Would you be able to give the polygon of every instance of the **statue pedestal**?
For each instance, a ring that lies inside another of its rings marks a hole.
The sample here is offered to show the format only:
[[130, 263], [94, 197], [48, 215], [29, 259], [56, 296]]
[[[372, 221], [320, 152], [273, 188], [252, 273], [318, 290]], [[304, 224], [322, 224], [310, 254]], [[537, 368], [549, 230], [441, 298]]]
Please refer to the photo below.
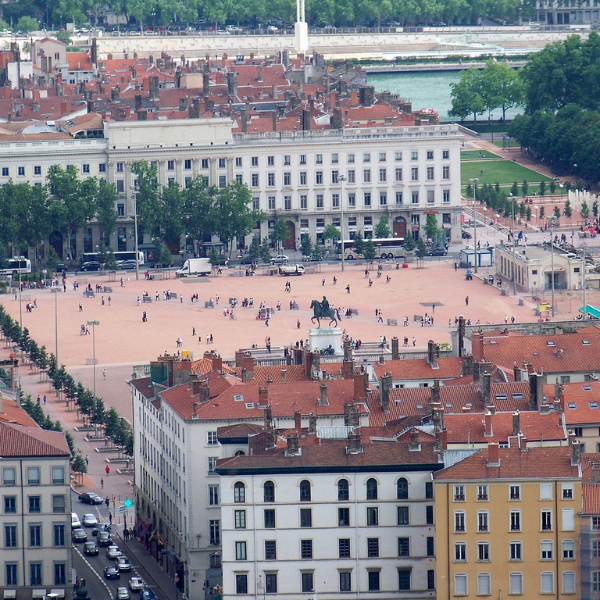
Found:
[[308, 330], [309, 350], [316, 352], [327, 348], [331, 345], [334, 351], [334, 356], [343, 356], [342, 331], [338, 326], [333, 328], [312, 328]]

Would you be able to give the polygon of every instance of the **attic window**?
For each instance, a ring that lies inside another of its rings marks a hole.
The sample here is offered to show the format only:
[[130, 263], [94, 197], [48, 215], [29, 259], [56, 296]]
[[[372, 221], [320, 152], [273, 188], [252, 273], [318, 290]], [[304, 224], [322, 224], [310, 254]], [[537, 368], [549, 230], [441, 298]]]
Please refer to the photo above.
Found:
[[595, 409], [599, 408], [598, 407], [598, 402], [594, 401], [588, 403], [590, 408]]
[[551, 341], [547, 341], [547, 346], [554, 346], [556, 345], [554, 341], [550, 340]]
[[507, 395], [505, 394], [496, 394], [495, 397], [496, 400], [505, 400], [507, 399]]
[[512, 395], [512, 399], [521, 399], [521, 401], [524, 397], [523, 394], [519, 393], [513, 393]]
[[568, 408], [571, 409], [576, 409], [576, 403], [570, 402], [568, 402], [567, 405]]
[[582, 344], [585, 345], [590, 345], [590, 341], [586, 339], [584, 339], [583, 341], [582, 339]]
[[590, 391], [592, 390], [592, 386], [590, 385], [583, 385], [582, 388], [584, 391]]
[[253, 409], [254, 407], [254, 403], [246, 403], [245, 405], [247, 409]]
[[447, 408], [452, 408], [452, 404], [450, 403], [446, 403], [445, 406]]
[[489, 344], [492, 345], [496, 345], [497, 343], [497, 341], [493, 339], [489, 341]]
[[533, 356], [538, 356], [538, 352], [533, 352]]
[[423, 405], [421, 404], [417, 404], [416, 407], [418, 409], [423, 409]]
[[466, 405], [467, 407], [471, 407], [471, 409], [473, 405], [472, 402], [467, 402]]
[[243, 395], [234, 395], [234, 401], [239, 402], [239, 401], [243, 401], [244, 399]]

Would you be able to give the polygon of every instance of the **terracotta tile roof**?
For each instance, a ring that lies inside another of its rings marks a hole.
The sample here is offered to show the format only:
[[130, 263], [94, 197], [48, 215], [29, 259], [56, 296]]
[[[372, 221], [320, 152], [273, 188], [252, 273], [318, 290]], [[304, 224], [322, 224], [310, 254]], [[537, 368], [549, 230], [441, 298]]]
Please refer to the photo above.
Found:
[[595, 470], [596, 465], [600, 470], [600, 453], [583, 453], [582, 456], [582, 482], [592, 483], [593, 479], [592, 475]]
[[[492, 441], [506, 444], [509, 436], [513, 436], [513, 412], [497, 412], [491, 416], [492, 436], [485, 436], [485, 419], [482, 413], [452, 414], [444, 415], [444, 425], [447, 431], [447, 438], [448, 444], [458, 444], [473, 443], [480, 444]], [[542, 440], [547, 442], [562, 440], [567, 441], [567, 435], [564, 427], [559, 425], [559, 415], [555, 412], [544, 414], [534, 411], [519, 412], [520, 429], [526, 442], [538, 441]]]
[[[600, 382], [590, 382], [563, 384], [564, 396], [564, 415], [567, 426], [596, 424], [600, 423]], [[544, 385], [544, 393], [548, 403], [554, 403], [555, 385]]]
[[93, 66], [90, 60], [90, 55], [86, 52], [66, 52], [67, 61], [69, 66], [69, 71], [77, 71], [81, 70], [85, 71], [89, 71], [93, 70]]
[[250, 423], [238, 423], [217, 428], [217, 433], [220, 443], [227, 443], [226, 440], [237, 440], [257, 435], [263, 431], [262, 426]]
[[582, 483], [583, 509], [583, 515], [600, 515], [600, 483]]
[[59, 432], [45, 430], [38, 427], [30, 427], [8, 423], [0, 423], [0, 456], [5, 457], [46, 457], [44, 456], [70, 457], [70, 452], [64, 434]]
[[[295, 411], [299, 410], [305, 416], [312, 412], [316, 415], [344, 415], [344, 404], [352, 401], [354, 393], [354, 380], [327, 380], [328, 405], [320, 405], [318, 400], [320, 396], [320, 382], [274, 383], [268, 385], [268, 399], [264, 402], [271, 405], [273, 418], [282, 417], [292, 417]], [[197, 415], [202, 420], [250, 419], [254, 420], [263, 418], [263, 403], [259, 409], [259, 386], [240, 382], [237, 378], [230, 375], [220, 375], [221, 379], [228, 379], [225, 383], [216, 378], [209, 378], [211, 400], [196, 406]], [[193, 412], [193, 403], [198, 401], [198, 396], [192, 396], [191, 385], [182, 384], [161, 392], [160, 397], [167, 403], [184, 419], [190, 419]], [[359, 412], [365, 413], [365, 407], [361, 404], [356, 404]]]
[[534, 370], [539, 373], [577, 372], [586, 371], [600, 371], [600, 327], [593, 325], [571, 333], [551, 335], [514, 335], [514, 334], [494, 336], [484, 335], [483, 350], [485, 359], [510, 371], [515, 361], [520, 365], [524, 363], [531, 364]]
[[297, 455], [287, 456], [286, 447], [278, 448], [274, 451], [267, 451], [263, 453], [222, 459], [217, 461], [217, 471], [221, 474], [264, 472], [275, 473], [330, 471], [334, 469], [343, 472], [415, 470], [427, 470], [441, 467], [431, 442], [420, 443], [420, 450], [409, 450], [408, 444], [395, 442], [370, 442], [362, 439], [362, 451], [357, 453], [347, 453], [348, 440], [323, 440], [317, 444], [311, 439], [299, 444], [301, 449]]
[[[431, 388], [392, 388], [390, 392], [390, 412], [387, 414], [382, 411], [378, 392], [371, 393], [367, 400], [370, 413], [370, 425], [378, 425], [404, 417], [417, 415], [424, 417], [428, 415], [428, 404], [431, 398]], [[479, 383], [469, 385], [455, 386], [440, 386], [440, 401], [446, 413], [462, 413], [465, 407], [475, 413], [483, 413], [483, 402]], [[490, 388], [490, 400], [498, 412], [514, 411], [515, 410], [524, 411], [528, 409], [529, 391], [529, 382], [517, 382], [515, 383], [491, 383]]]
[[384, 362], [386, 364], [375, 364], [373, 368], [378, 379], [387, 372], [391, 373], [393, 380], [400, 380], [443, 379], [459, 377], [462, 369], [461, 358], [450, 357], [452, 358], [440, 358], [438, 362], [439, 368], [434, 370], [425, 358], [421, 359], [393, 360]]
[[24, 409], [17, 405], [15, 401], [9, 400], [3, 398], [1, 404], [0, 421], [10, 423], [33, 427], [37, 427], [37, 424], [34, 420]]
[[550, 479], [564, 478], [573, 479], [579, 477], [579, 466], [571, 464], [572, 452], [571, 447], [530, 447], [524, 450], [517, 448], [498, 448], [498, 454], [501, 466], [487, 466], [488, 448], [482, 449], [465, 459], [434, 474], [435, 480], [454, 480], [458, 481], [471, 480], [531, 479]]
[[129, 383], [143, 396], [147, 399], [151, 399], [155, 397], [154, 388], [151, 383], [151, 379], [152, 378], [148, 377], [143, 378], [131, 379]]
[[[266, 385], [268, 381], [271, 383], [282, 383], [282, 370], [285, 370], [286, 382], [293, 383], [303, 381], [310, 381], [310, 378], [306, 376], [304, 365], [282, 365], [280, 366], [254, 366], [253, 373], [253, 379], [248, 379], [247, 383], [251, 384]], [[242, 367], [235, 367], [233, 370], [237, 376], [241, 378], [242, 374]], [[327, 363], [327, 367], [332, 364], [335, 373], [339, 368], [341, 363]]]

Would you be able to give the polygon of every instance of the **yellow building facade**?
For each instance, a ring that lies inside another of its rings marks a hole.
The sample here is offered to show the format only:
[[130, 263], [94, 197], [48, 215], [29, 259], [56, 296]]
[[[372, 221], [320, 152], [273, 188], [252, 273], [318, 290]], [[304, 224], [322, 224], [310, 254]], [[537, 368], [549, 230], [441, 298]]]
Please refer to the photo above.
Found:
[[435, 474], [436, 522], [436, 586], [438, 599], [493, 597], [499, 599], [507, 597], [573, 599], [579, 597], [579, 531], [578, 514], [582, 510], [581, 487], [580, 450], [577, 443], [569, 447], [523, 448], [500, 448], [492, 442], [487, 448]]

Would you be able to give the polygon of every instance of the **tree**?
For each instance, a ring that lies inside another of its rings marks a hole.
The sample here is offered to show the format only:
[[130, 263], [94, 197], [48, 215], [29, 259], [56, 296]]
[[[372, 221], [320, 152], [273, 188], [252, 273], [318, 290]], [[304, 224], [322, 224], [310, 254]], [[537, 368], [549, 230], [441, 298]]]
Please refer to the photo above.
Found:
[[415, 249], [415, 242], [411, 232], [409, 231], [405, 239], [404, 243], [404, 247], [406, 251], [410, 253], [411, 252]]
[[484, 113], [485, 108], [484, 102], [480, 92], [480, 83], [478, 71], [474, 68], [469, 69], [461, 72], [459, 81], [455, 83], [450, 84], [451, 89], [452, 107], [448, 114], [452, 117], [456, 117], [464, 120], [472, 113], [475, 122], [478, 114]]
[[271, 232], [271, 238], [276, 244], [276, 249], [279, 254], [282, 243], [288, 238], [289, 233], [289, 229], [287, 223], [283, 217], [279, 217], [275, 222]]
[[118, 196], [115, 185], [102, 179], [98, 183], [98, 191], [96, 199], [96, 217], [100, 232], [100, 236], [104, 241], [104, 246], [109, 246], [109, 237], [111, 233], [115, 231], [118, 214], [115, 208]]
[[86, 180], [82, 181], [78, 178], [78, 172], [75, 166], [70, 165], [65, 169], [55, 164], [49, 168], [47, 179], [52, 200], [50, 208], [52, 221], [58, 229], [66, 233], [65, 243], [67, 248], [67, 255], [73, 260], [73, 251], [74, 247], [71, 243], [74, 239], [75, 234], [91, 220], [95, 213], [95, 198], [94, 191], [96, 186]]
[[310, 257], [313, 251], [313, 245], [309, 235], [307, 234], [302, 234], [301, 239], [301, 247], [303, 256]]
[[511, 188], [511, 195], [514, 197], [518, 196], [519, 192], [519, 187], [517, 181], [514, 181]]
[[550, 192], [553, 196], [556, 190], [556, 183], [554, 179], [551, 179], [549, 185]]
[[356, 255], [361, 256], [364, 254], [364, 239], [361, 231], [359, 229], [356, 234], [353, 240], [353, 248]]
[[491, 59], [486, 62], [486, 66], [478, 73], [479, 88], [484, 107], [488, 112], [488, 117], [495, 108], [501, 108], [503, 121], [505, 121], [507, 109], [523, 104], [524, 90], [522, 81], [517, 72], [507, 62], [497, 62]]
[[422, 262], [425, 256], [427, 256], [428, 251], [425, 243], [422, 237], [420, 235], [417, 241], [415, 253], [419, 261]]
[[434, 241], [441, 231], [438, 225], [437, 218], [436, 214], [431, 213], [426, 215], [425, 232], [426, 238]]
[[543, 206], [541, 206], [539, 210], [539, 220], [540, 222], [544, 219], [545, 215], [545, 207]]
[[36, 19], [28, 16], [22, 16], [18, 21], [15, 27], [17, 31], [21, 31], [25, 33], [30, 33], [28, 32], [34, 31], [38, 29], [38, 23]]
[[557, 206], [555, 206], [553, 210], [553, 215], [557, 220], [560, 218], [561, 214], [560, 208]]
[[210, 238], [211, 233], [214, 229], [214, 214], [212, 210], [215, 195], [217, 194], [218, 190], [215, 186], [209, 186], [206, 177], [202, 176], [197, 176], [188, 182], [184, 192], [184, 225], [186, 233], [195, 240], [202, 241]]
[[392, 237], [392, 232], [389, 226], [389, 219], [386, 215], [382, 215], [379, 220], [375, 227], [374, 234], [375, 238], [388, 238]]
[[373, 239], [367, 239], [364, 244], [363, 256], [366, 261], [372, 263], [376, 256], [376, 249], [372, 240]]
[[261, 246], [261, 259], [262, 259], [264, 263], [269, 263], [271, 259], [271, 253], [270, 246], [268, 238], [263, 238], [263, 240]]
[[590, 214], [589, 207], [586, 201], [584, 200], [581, 205], [580, 210], [580, 214], [582, 218], [582, 219], [586, 220], [588, 219]]
[[595, 219], [596, 218], [598, 217], [598, 201], [594, 200], [592, 206], [592, 213]]
[[567, 199], [564, 205], [563, 212], [564, 216], [568, 219], [571, 219], [572, 215], [572, 209], [571, 205], [570, 200]]
[[249, 256], [252, 261], [255, 262], [260, 258], [260, 239], [258, 235], [253, 235], [251, 243], [249, 249]]
[[523, 180], [522, 187], [522, 194], [523, 196], [527, 196], [528, 194], [528, 188], [529, 186], [527, 180]]
[[329, 239], [334, 242], [340, 239], [341, 235], [340, 230], [336, 226], [332, 224], [328, 224], [323, 231], [322, 236], [325, 241]]
[[525, 216], [527, 221], [530, 222], [531, 220], [532, 213], [531, 208], [528, 204], [525, 211]]
[[544, 196], [545, 195], [546, 187], [546, 182], [547, 181], [543, 180], [540, 182], [539, 191], [540, 196]]
[[160, 239], [161, 215], [162, 208], [159, 198], [158, 169], [157, 164], [151, 163], [144, 161], [136, 161], [132, 163], [131, 170], [132, 174], [137, 175], [136, 196], [136, 203], [138, 218], [138, 222], [143, 231], [149, 235], [152, 239]]

